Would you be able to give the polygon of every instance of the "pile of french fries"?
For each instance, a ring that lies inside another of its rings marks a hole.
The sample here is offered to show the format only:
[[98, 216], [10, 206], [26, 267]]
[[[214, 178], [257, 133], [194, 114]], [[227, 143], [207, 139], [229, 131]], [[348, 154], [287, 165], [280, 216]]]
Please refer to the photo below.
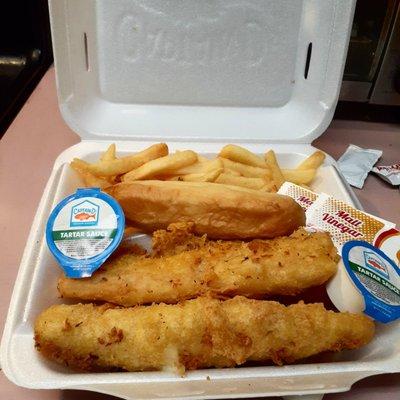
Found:
[[136, 154], [123, 157], [116, 157], [116, 145], [112, 143], [101, 156], [98, 162], [92, 163], [76, 158], [71, 162], [71, 166], [80, 176], [87, 187], [98, 187], [102, 189], [119, 182], [127, 182], [141, 180], [164, 180], [202, 182], [213, 182], [217, 184], [226, 184], [275, 193], [286, 180], [302, 186], [309, 187], [315, 177], [318, 168], [323, 162], [326, 156], [323, 152], [317, 151], [310, 156], [294, 169], [282, 169], [279, 165], [274, 151], [270, 150], [262, 157], [247, 150], [237, 145], [229, 144], [223, 147], [216, 158], [210, 160], [190, 150], [178, 151], [170, 155], [168, 147], [165, 143], [157, 143]]

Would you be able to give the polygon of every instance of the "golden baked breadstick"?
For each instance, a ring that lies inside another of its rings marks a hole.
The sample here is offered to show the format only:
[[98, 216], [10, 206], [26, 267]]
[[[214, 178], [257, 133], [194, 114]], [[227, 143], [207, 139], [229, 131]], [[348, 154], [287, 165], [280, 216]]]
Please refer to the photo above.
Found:
[[113, 186], [105, 191], [117, 200], [123, 209], [127, 219], [137, 226], [151, 232], [157, 229], [165, 229], [172, 222], [194, 222], [197, 234], [206, 234], [213, 238], [230, 239], [268, 238], [289, 234], [298, 227], [305, 224], [305, 215], [303, 209], [291, 197], [235, 186], [205, 182], [145, 181], [125, 182]]

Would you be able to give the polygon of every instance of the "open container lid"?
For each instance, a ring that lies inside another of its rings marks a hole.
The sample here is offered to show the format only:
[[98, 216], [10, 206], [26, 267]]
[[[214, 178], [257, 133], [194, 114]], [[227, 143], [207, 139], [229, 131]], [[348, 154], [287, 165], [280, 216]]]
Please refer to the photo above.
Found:
[[50, 11], [59, 101], [62, 114], [68, 125], [84, 139], [145, 139], [164, 140], [296, 142], [307, 143], [322, 134], [331, 121], [338, 98], [355, 4], [355, 0], [216, 0], [210, 1], [178, 0], [50, 0]]

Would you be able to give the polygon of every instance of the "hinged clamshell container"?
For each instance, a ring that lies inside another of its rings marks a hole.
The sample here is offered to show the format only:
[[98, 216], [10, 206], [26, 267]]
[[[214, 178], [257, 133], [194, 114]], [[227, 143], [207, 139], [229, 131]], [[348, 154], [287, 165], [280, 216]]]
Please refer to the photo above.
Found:
[[[189, 371], [184, 378], [167, 372], [79, 373], [47, 361], [33, 348], [33, 324], [36, 316], [45, 308], [60, 301], [55, 285], [60, 271], [45, 244], [44, 234], [47, 217], [56, 203], [76, 190], [80, 182], [68, 165], [74, 156], [90, 161], [98, 158], [110, 142], [116, 142], [120, 154], [135, 152], [157, 141], [167, 141], [171, 151], [189, 148], [206, 156], [216, 154], [225, 143], [241, 143], [250, 150], [261, 153], [267, 148], [274, 148], [282, 166], [292, 167], [314, 151], [310, 141], [322, 134], [331, 121], [337, 101], [355, 4], [355, 0], [217, 0], [209, 1], [187, 0], [50, 0], [50, 12], [59, 102], [62, 115], [69, 126], [83, 138], [80, 143], [64, 151], [56, 161], [36, 214], [21, 263], [12, 298], [1, 346], [1, 366], [7, 377], [17, 385], [40, 389], [83, 389], [102, 392], [128, 399], [199, 399], [318, 394], [348, 390], [353, 383], [367, 376], [400, 371], [400, 343], [399, 324], [379, 325], [373, 343], [359, 350], [339, 353], [330, 363], [306, 363], [281, 367], [265, 366]], [[313, 188], [358, 206], [356, 198], [337, 172], [333, 158], [327, 157], [325, 164], [319, 171]]]

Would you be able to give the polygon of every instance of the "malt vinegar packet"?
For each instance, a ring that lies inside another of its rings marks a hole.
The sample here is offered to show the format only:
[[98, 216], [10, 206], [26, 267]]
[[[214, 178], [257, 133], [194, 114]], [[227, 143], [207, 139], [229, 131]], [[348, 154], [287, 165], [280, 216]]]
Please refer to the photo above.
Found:
[[292, 197], [306, 212], [310, 208], [317, 199], [319, 195], [309, 190], [295, 184], [289, 182], [285, 182], [280, 188], [278, 192], [280, 194], [286, 195]]
[[307, 225], [329, 232], [334, 243], [339, 251], [345, 243], [352, 240], [362, 240], [372, 244], [374, 243], [381, 233], [395, 227], [395, 224], [359, 210], [342, 201], [336, 199], [326, 194], [320, 194], [318, 197], [308, 209], [306, 213], [307, 219]]
[[379, 322], [388, 323], [400, 318], [400, 234], [393, 223], [371, 215], [355, 208], [326, 194], [318, 194], [290, 183], [284, 183], [278, 193], [287, 195], [296, 200], [306, 211], [307, 230], [312, 231], [326, 231], [330, 233], [333, 242], [342, 258], [338, 265], [338, 270], [334, 277], [327, 283], [327, 292], [334, 305], [341, 311], [346, 311], [357, 313], [363, 312]]

